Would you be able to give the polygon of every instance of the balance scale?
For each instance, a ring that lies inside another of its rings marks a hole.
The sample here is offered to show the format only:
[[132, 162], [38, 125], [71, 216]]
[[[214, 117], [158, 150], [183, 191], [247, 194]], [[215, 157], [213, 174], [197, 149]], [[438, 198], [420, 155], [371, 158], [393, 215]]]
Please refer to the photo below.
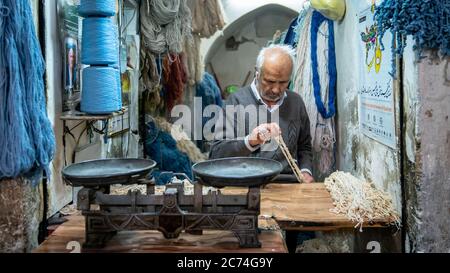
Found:
[[[193, 195], [186, 194], [184, 183], [179, 180], [167, 184], [162, 195], [155, 194], [155, 186], [154, 181], [148, 178], [152, 170], [156, 165], [155, 161], [143, 159], [111, 159], [88, 161], [71, 165], [62, 170], [63, 179], [70, 185], [83, 188], [79, 191], [77, 207], [85, 218], [85, 248], [102, 248], [117, 232], [135, 230], [159, 230], [167, 240], [177, 238], [184, 231], [192, 234], [201, 235], [204, 230], [225, 230], [232, 231], [239, 241], [240, 248], [260, 248], [261, 244], [258, 239], [258, 217], [260, 213], [260, 203], [261, 199], [260, 188], [269, 182], [282, 171], [282, 166], [279, 162], [268, 159], [244, 157], [246, 158], [227, 158], [207, 161], [195, 164], [192, 168], [195, 178]], [[146, 195], [136, 191], [123, 195], [110, 195], [110, 187], [117, 184], [122, 185], [138, 184], [146, 186]], [[247, 194], [233, 195], [223, 194], [219, 191], [210, 191], [205, 195], [202, 189], [206, 186], [220, 188], [231, 186], [244, 188], [248, 189]], [[188, 179], [184, 174], [173, 174], [176, 176]]]

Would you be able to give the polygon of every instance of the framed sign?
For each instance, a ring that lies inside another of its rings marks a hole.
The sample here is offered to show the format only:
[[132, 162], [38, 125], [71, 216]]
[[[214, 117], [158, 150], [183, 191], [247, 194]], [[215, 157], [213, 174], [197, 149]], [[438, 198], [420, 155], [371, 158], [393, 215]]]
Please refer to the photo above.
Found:
[[383, 144], [395, 149], [396, 147], [395, 112], [393, 85], [393, 78], [389, 73], [391, 70], [391, 58], [392, 34], [387, 31], [383, 39], [385, 50], [381, 50], [381, 42], [378, 38], [377, 27], [373, 20], [373, 8], [369, 7], [358, 14], [360, 39], [360, 60], [364, 62], [360, 67], [362, 67], [360, 74], [360, 84], [358, 92], [359, 106], [359, 114], [360, 129], [363, 134]]

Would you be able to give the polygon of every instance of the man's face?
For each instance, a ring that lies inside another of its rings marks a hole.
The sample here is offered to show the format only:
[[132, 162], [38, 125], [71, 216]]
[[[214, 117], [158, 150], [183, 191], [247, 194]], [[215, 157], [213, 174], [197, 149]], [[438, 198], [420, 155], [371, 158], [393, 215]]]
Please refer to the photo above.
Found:
[[272, 106], [278, 102], [284, 95], [288, 88], [291, 76], [292, 70], [292, 64], [289, 58], [283, 60], [278, 60], [275, 62], [269, 60], [265, 62], [261, 71], [257, 73], [258, 90], [262, 99], [268, 104]]

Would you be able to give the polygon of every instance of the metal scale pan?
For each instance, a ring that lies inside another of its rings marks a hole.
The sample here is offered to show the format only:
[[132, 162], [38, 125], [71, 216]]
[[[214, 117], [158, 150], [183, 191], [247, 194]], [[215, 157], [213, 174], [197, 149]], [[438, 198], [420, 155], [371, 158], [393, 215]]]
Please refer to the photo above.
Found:
[[233, 158], [227, 158], [205, 161], [193, 165], [192, 169], [197, 181], [203, 185], [219, 188], [228, 186], [237, 187], [258, 187], [267, 184], [281, 172], [283, 168], [282, 164], [275, 160], [252, 157], [235, 157]]
[[64, 180], [69, 184], [76, 187], [90, 187], [105, 186], [115, 184], [132, 184], [138, 182], [139, 179], [145, 178], [156, 165], [156, 162], [152, 160], [142, 159], [104, 159], [100, 160], [87, 161], [79, 163], [73, 164], [63, 169], [62, 174]]

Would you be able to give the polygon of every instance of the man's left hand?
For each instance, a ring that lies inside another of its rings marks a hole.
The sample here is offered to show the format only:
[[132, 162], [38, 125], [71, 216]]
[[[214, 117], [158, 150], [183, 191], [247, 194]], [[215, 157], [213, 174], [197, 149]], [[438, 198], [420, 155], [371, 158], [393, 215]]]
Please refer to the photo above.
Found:
[[314, 182], [314, 178], [307, 172], [302, 172], [304, 180], [302, 181], [305, 183], [312, 183]]

